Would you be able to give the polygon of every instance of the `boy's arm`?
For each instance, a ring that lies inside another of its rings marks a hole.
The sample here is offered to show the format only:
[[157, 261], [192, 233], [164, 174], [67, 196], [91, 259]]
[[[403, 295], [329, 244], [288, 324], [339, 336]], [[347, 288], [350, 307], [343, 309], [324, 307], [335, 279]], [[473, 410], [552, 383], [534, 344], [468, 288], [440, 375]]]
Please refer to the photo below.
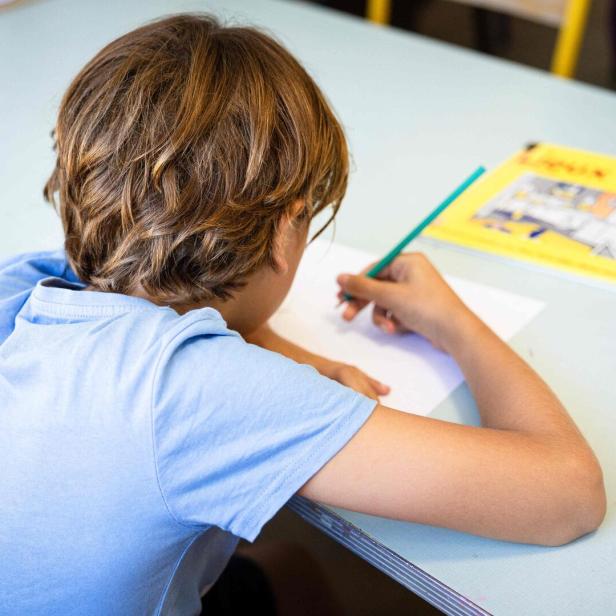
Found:
[[400, 259], [386, 272], [387, 282], [352, 276], [340, 277], [342, 289], [359, 299], [351, 303], [344, 314], [349, 320], [370, 300], [377, 301], [373, 320], [386, 331], [414, 328], [457, 359], [477, 402], [484, 428], [469, 427], [399, 412], [380, 405], [351, 441], [306, 484], [299, 493], [322, 502], [368, 513], [447, 527], [506, 540], [553, 545], [565, 543], [598, 527], [605, 513], [605, 495], [601, 471], [596, 458], [559, 401], [533, 370], [462, 304], [424, 257], [414, 254]]
[[369, 397], [377, 400], [379, 396], [389, 394], [389, 387], [370, 377], [354, 366], [331, 360], [310, 352], [275, 333], [266, 323], [250, 335], [246, 336], [246, 340], [261, 347], [281, 354], [299, 363], [311, 365], [321, 374], [339, 382]]

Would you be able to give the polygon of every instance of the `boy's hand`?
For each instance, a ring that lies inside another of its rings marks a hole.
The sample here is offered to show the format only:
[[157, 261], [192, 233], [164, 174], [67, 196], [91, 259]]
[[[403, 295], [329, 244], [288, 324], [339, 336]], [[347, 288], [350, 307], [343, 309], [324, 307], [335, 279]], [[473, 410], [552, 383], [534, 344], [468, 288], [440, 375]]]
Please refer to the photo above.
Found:
[[380, 396], [388, 394], [390, 390], [388, 386], [370, 377], [358, 368], [354, 366], [338, 362], [330, 361], [320, 357], [322, 361], [315, 366], [321, 374], [351, 388], [352, 389], [373, 399], [378, 400]]
[[344, 319], [350, 321], [370, 302], [374, 302], [373, 322], [388, 334], [404, 331], [415, 331], [430, 340], [438, 348], [451, 354], [454, 341], [462, 330], [473, 320], [477, 319], [448, 285], [427, 258], [422, 253], [408, 253], [397, 258], [379, 274], [378, 279], [369, 278], [364, 275], [341, 274], [337, 279], [341, 289], [338, 296], [341, 300], [346, 292], [354, 297], [346, 307], [342, 315]]
[[378, 396], [389, 394], [389, 387], [370, 377], [356, 367], [329, 359], [313, 353], [289, 341], [275, 333], [268, 325], [264, 324], [255, 331], [245, 337], [247, 341], [272, 351], [277, 352], [298, 362], [311, 365], [318, 370], [321, 374], [373, 399], [378, 400]]

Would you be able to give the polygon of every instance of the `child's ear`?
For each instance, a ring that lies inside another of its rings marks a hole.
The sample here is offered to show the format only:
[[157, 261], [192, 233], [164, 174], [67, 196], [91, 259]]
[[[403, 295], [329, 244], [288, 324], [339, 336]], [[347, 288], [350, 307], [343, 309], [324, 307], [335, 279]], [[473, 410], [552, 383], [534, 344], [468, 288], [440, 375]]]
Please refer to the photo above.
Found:
[[274, 268], [277, 273], [283, 275], [287, 273], [289, 269], [288, 253], [290, 241], [292, 240], [291, 235], [295, 229], [291, 217], [285, 214], [282, 218], [278, 226], [274, 243], [274, 249], [273, 253], [274, 263]]
[[293, 204], [289, 212], [282, 217], [279, 223], [274, 243], [274, 249], [273, 254], [275, 271], [280, 274], [286, 274], [289, 269], [289, 252], [293, 250], [297, 241], [298, 226], [304, 223], [302, 213], [304, 210], [304, 203], [301, 199]]

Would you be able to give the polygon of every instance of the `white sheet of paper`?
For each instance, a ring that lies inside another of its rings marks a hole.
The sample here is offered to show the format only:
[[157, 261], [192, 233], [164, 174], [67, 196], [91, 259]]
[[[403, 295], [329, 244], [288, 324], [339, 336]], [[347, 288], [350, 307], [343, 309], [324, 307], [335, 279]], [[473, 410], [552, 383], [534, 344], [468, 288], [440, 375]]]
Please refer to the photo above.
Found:
[[[358, 272], [376, 259], [374, 255], [324, 240], [318, 240], [308, 247], [298, 270], [294, 284], [285, 302], [270, 321], [272, 328], [279, 334], [317, 354], [355, 365], [391, 387], [391, 394], [382, 398], [382, 402], [390, 407], [426, 416], [464, 380], [461, 371], [451, 357], [435, 349], [426, 339], [414, 334], [395, 336], [386, 335], [372, 324], [370, 309], [365, 310], [351, 323], [344, 322], [337, 308], [335, 275], [344, 272]], [[446, 275], [447, 281], [469, 307], [481, 317], [502, 339], [507, 340], [519, 331], [544, 308], [542, 302], [481, 284]]]

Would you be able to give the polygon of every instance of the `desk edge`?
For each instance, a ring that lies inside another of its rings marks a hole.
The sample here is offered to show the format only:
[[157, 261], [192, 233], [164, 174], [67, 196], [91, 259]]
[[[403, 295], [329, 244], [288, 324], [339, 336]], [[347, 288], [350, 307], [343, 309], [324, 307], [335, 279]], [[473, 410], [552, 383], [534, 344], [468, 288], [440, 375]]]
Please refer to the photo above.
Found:
[[339, 543], [447, 615], [456, 616], [490, 616], [489, 613], [409, 561], [403, 558], [330, 509], [299, 496], [293, 496], [287, 504], [289, 509]]

